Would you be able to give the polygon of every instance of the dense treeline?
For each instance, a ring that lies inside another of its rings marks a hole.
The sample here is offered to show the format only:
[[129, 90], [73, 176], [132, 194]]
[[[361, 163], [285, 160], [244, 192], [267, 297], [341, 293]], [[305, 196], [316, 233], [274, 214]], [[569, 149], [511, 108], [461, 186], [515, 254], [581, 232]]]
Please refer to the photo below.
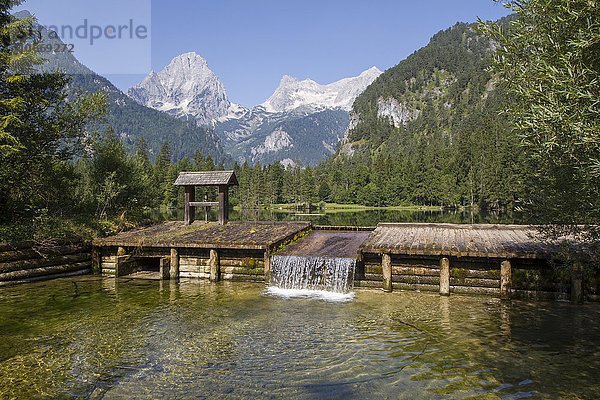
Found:
[[186, 159], [176, 164], [171, 163], [172, 149], [166, 145], [158, 152], [155, 163], [151, 164], [149, 146], [143, 139], [137, 142], [137, 152], [129, 155], [121, 138], [112, 133], [110, 111], [114, 104], [111, 94], [103, 90], [91, 94], [73, 91], [73, 81], [78, 78], [38, 68], [44, 63], [35, 49], [41, 44], [34, 17], [16, 18], [9, 11], [23, 1], [13, 0], [0, 3], [0, 240], [41, 239], [76, 235], [93, 236], [100, 232], [111, 233], [132, 221], [139, 222], [162, 204], [169, 206], [177, 204], [177, 194], [172, 185], [178, 169], [190, 169], [192, 165], [199, 169], [214, 168], [214, 162], [202, 158], [193, 162]]

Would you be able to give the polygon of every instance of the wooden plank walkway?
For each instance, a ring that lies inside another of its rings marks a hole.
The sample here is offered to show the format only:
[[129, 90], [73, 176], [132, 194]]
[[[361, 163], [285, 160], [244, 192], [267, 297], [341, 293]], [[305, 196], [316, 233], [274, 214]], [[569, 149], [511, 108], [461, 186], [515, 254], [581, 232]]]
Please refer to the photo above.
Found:
[[111, 237], [94, 240], [93, 245], [97, 247], [145, 247], [231, 249], [256, 250], [266, 250], [274, 245], [293, 237], [297, 234], [310, 228], [310, 223], [304, 222], [231, 222], [226, 225], [220, 225], [216, 223], [206, 223], [198, 221], [191, 225], [186, 225], [182, 222], [173, 221], [161, 224], [122, 233]]
[[537, 238], [535, 230], [526, 226], [514, 225], [469, 225], [447, 224], [393, 224], [381, 223], [361, 247], [361, 252], [366, 253], [429, 256], [441, 256], [495, 258], [550, 259], [557, 249], [557, 245]]

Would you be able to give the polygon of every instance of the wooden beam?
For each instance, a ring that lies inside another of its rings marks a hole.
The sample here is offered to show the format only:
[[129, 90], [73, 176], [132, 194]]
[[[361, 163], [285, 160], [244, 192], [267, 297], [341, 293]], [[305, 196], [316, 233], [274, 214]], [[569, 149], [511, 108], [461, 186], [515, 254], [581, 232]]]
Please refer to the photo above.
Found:
[[448, 258], [442, 258], [440, 261], [440, 286], [439, 291], [440, 295], [445, 296], [450, 296], [450, 262]]
[[509, 260], [506, 260], [501, 263], [500, 280], [500, 293], [501, 299], [507, 300], [511, 298], [512, 275], [512, 268], [511, 264]]
[[210, 281], [214, 282], [218, 282], [220, 279], [220, 267], [219, 256], [217, 250], [211, 249], [210, 252], [210, 257], [209, 261], [210, 269]]
[[178, 251], [176, 248], [172, 248], [170, 254], [171, 252], [170, 269], [170, 279], [171, 279], [175, 280], [179, 278], [179, 256]]
[[393, 292], [392, 277], [392, 263], [390, 254], [383, 254], [382, 259], [383, 281], [383, 290], [386, 292]]
[[192, 224], [195, 220], [195, 207], [191, 204], [195, 202], [195, 186], [185, 186], [185, 201], [184, 220], [186, 225]]
[[190, 206], [197, 207], [217, 207], [219, 206], [219, 202], [190, 202]]

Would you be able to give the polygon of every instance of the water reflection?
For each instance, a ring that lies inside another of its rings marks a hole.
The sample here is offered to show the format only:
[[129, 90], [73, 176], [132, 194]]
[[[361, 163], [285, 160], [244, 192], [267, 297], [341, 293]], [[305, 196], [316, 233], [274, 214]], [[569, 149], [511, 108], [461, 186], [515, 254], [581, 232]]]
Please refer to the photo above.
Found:
[[[524, 217], [517, 212], [481, 211], [475, 212], [468, 210], [389, 210], [384, 209], [374, 210], [358, 210], [347, 209], [322, 211], [315, 211], [314, 214], [309, 214], [280, 209], [282, 210], [231, 210], [230, 219], [234, 221], [238, 220], [247, 221], [309, 221], [316, 225], [343, 226], [375, 226], [380, 222], [399, 223], [446, 223], [469, 224], [520, 224], [525, 223]], [[164, 214], [153, 216], [158, 219], [183, 220], [183, 210], [172, 210]], [[216, 210], [212, 210], [209, 216], [210, 220], [214, 221], [218, 219]], [[201, 219], [205, 219], [203, 213]]]
[[211, 284], [204, 281], [184, 280], [179, 283], [88, 277], [21, 286], [0, 291], [0, 398], [27, 398], [86, 397], [111, 399], [132, 398], [278, 398], [303, 399], [326, 398], [464, 398], [478, 396], [488, 398], [557, 397], [595, 398], [600, 391], [600, 309], [595, 305], [576, 306], [566, 303], [504, 302], [483, 297], [442, 297], [432, 294], [405, 292], [386, 294], [379, 291], [358, 291], [353, 302], [332, 303], [303, 299], [284, 299], [265, 295], [265, 286], [234, 283]]

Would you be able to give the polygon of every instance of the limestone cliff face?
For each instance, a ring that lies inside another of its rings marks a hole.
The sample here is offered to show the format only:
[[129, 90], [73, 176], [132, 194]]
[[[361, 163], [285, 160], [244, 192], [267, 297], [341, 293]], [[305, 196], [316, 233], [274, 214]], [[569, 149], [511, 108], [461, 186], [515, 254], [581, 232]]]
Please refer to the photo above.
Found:
[[416, 109], [411, 109], [408, 105], [393, 98], [390, 97], [385, 99], [380, 97], [378, 100], [378, 107], [377, 114], [379, 118], [388, 118], [393, 125], [397, 128], [408, 125], [407, 124], [411, 121], [415, 120], [420, 115], [420, 110]]
[[327, 84], [321, 84], [309, 79], [301, 80], [285, 75], [275, 92], [263, 103], [250, 109], [231, 102], [222, 83], [203, 58], [195, 53], [185, 53], [173, 59], [169, 65], [159, 72], [151, 72], [142, 82], [128, 90], [128, 95], [139, 104], [203, 126], [213, 127], [226, 151], [239, 162], [262, 163], [285, 161], [289, 165], [313, 165], [335, 153], [348, 128], [349, 113], [355, 100], [382, 72], [374, 66], [359, 75]]

